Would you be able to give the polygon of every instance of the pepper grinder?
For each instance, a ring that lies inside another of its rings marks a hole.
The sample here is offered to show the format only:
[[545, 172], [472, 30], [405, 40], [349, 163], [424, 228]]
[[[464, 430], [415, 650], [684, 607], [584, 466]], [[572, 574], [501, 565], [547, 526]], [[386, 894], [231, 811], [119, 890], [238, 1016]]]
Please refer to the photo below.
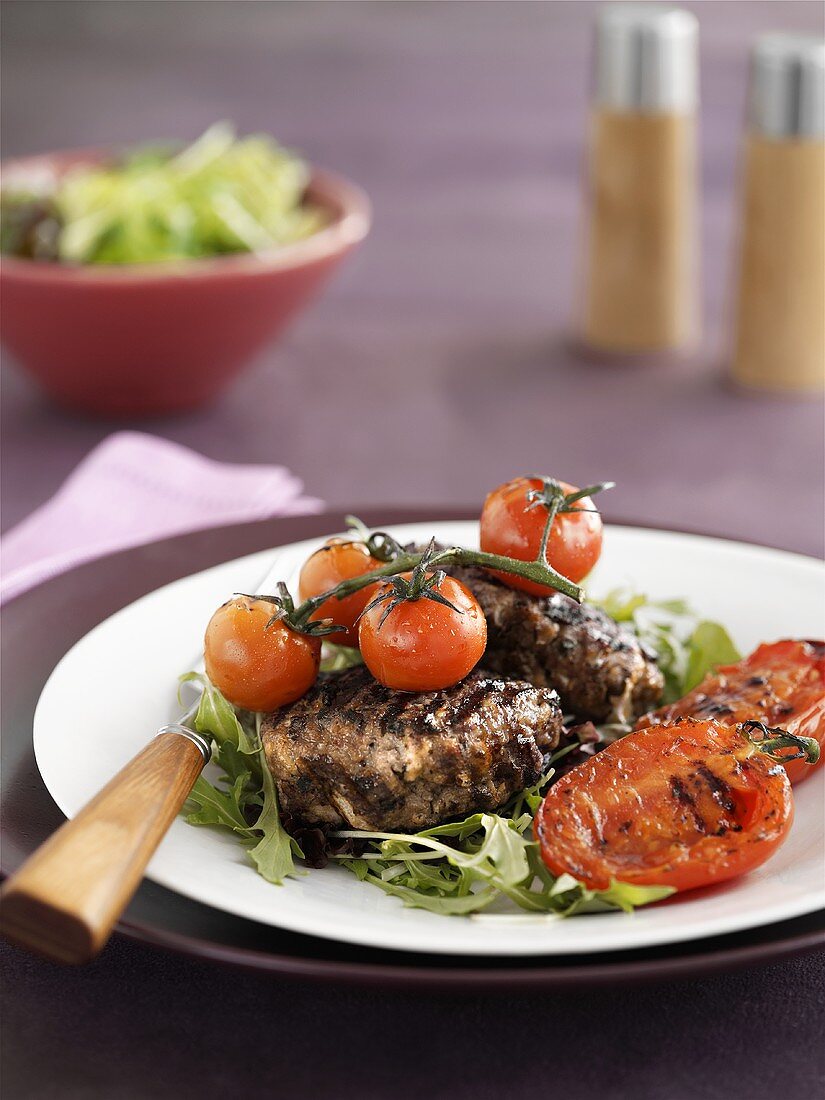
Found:
[[588, 239], [582, 332], [584, 344], [601, 351], [632, 353], [682, 348], [694, 342], [698, 332], [696, 216], [696, 135], [698, 23], [694, 15], [681, 9], [642, 4], [609, 6], [598, 15], [595, 36], [594, 101], [590, 130], [588, 209]]
[[751, 55], [741, 217], [739, 266], [732, 375], [739, 384], [759, 389], [790, 392], [816, 391], [825, 385], [825, 40], [814, 37], [773, 33], [759, 37]]

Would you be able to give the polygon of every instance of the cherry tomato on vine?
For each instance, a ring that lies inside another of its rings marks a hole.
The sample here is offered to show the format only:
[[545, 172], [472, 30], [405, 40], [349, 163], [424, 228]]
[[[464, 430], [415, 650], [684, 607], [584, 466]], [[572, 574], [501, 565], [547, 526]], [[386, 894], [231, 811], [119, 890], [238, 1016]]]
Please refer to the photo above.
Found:
[[[499, 486], [487, 496], [482, 510], [480, 524], [480, 546], [483, 551], [531, 562], [537, 559], [548, 514], [547, 507], [532, 502], [528, 494], [541, 492], [544, 479], [521, 477]], [[602, 546], [602, 519], [591, 498], [584, 497], [570, 505], [573, 511], [556, 514], [550, 533], [545, 556], [547, 563], [560, 574], [577, 583], [589, 573], [599, 559]], [[539, 595], [551, 594], [553, 589], [529, 580], [493, 571], [506, 585]], [[564, 482], [557, 482], [566, 494], [578, 492], [574, 487]]]
[[[680, 700], [640, 719], [637, 728], [659, 723], [669, 723], [686, 716], [699, 719], [712, 716], [731, 724], [751, 720], [757, 720], [802, 736], [812, 737], [825, 749], [825, 642], [787, 639], [762, 645], [739, 663], [720, 667]], [[795, 759], [788, 762], [785, 768], [792, 783], [797, 783], [816, 770], [802, 760]], [[825, 754], [821, 754], [818, 766], [825, 764]]]
[[361, 651], [365, 663], [375, 678], [387, 687], [412, 692], [436, 691], [457, 683], [473, 669], [484, 653], [487, 634], [486, 620], [478, 602], [466, 587], [454, 578], [444, 577], [437, 586], [425, 587], [433, 582], [433, 574], [424, 583], [425, 591], [414, 599], [398, 595], [415, 575], [408, 572], [400, 577], [400, 586], [394, 583], [383, 585], [359, 622], [359, 635]]
[[321, 639], [297, 632], [281, 621], [269, 622], [278, 609], [270, 601], [243, 596], [236, 596], [216, 610], [207, 627], [204, 642], [206, 673], [212, 683], [234, 706], [253, 711], [268, 712], [294, 701], [304, 695], [316, 681], [320, 662]]
[[[344, 581], [379, 568], [385, 563], [371, 556], [364, 543], [333, 538], [309, 557], [302, 568], [299, 579], [299, 596], [302, 601], [319, 595]], [[358, 647], [358, 634], [357, 619], [378, 590], [378, 585], [371, 585], [342, 599], [332, 598], [324, 602], [318, 610], [311, 616], [312, 620], [331, 619], [336, 623], [346, 628], [346, 632], [337, 632], [330, 637], [331, 642], [352, 647]]]
[[[748, 728], [758, 723], [727, 726], [714, 720], [698, 721], [686, 719], [674, 725], [650, 727], [620, 739], [560, 779], [547, 793], [533, 824], [545, 864], [556, 875], [568, 872], [591, 889], [607, 889], [612, 878], [630, 884], [670, 886], [681, 892], [742, 875], [763, 863], [785, 840], [793, 819], [793, 797], [785, 770], [765, 751], [769, 744], [750, 739]], [[765, 735], [783, 734], [760, 726]]]

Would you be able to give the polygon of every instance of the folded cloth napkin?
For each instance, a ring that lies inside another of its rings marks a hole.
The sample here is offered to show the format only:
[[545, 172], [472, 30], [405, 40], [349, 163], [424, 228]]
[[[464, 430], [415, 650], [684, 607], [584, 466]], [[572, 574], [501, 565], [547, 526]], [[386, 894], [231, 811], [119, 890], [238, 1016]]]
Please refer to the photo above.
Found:
[[0, 601], [5, 601], [48, 578], [107, 553], [193, 530], [277, 516], [317, 513], [324, 507], [321, 501], [303, 495], [303, 483], [282, 466], [224, 464], [213, 461], [171, 441], [136, 432], [119, 432], [108, 437], [84, 458], [52, 499], [3, 536]]

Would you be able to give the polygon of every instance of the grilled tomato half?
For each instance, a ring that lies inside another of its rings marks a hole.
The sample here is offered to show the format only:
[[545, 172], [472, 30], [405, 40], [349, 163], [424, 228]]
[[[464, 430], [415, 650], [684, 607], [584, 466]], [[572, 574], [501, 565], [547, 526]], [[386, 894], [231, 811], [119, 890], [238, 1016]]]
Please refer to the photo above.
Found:
[[791, 786], [784, 768], [776, 762], [776, 753], [789, 747], [812, 761], [819, 757], [816, 742], [795, 738], [756, 722], [731, 726], [712, 720], [684, 720], [673, 726], [653, 726], [618, 740], [551, 786], [535, 818], [534, 829], [545, 865], [556, 875], [567, 872], [592, 889], [607, 889], [613, 879], [630, 884], [669, 886], [681, 892], [740, 876], [764, 863], [786, 839], [794, 815]]

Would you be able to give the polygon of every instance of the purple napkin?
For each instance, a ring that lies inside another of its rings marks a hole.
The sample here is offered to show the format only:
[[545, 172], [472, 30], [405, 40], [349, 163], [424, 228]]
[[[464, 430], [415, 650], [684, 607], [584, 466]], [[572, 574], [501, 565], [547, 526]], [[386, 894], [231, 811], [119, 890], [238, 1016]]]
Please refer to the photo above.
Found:
[[271, 517], [321, 512], [323, 502], [303, 495], [303, 483], [282, 466], [224, 464], [210, 460], [178, 444], [140, 432], [121, 432], [111, 435], [86, 456], [51, 499], [6, 534], [2, 540], [2, 580], [0, 584], [0, 601], [5, 601], [31, 587], [74, 566], [113, 551], [197, 529]]

